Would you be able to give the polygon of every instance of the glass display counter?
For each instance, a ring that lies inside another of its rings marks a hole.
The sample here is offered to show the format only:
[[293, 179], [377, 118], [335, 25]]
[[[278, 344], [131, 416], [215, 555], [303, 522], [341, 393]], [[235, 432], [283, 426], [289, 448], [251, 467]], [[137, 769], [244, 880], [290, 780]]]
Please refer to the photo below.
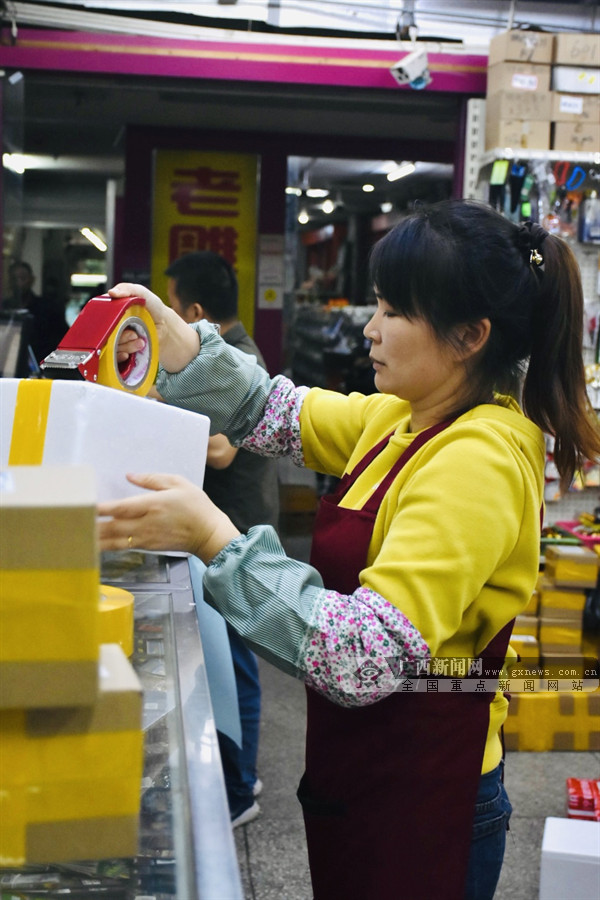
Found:
[[127, 589], [135, 596], [134, 650], [131, 660], [143, 687], [144, 768], [142, 784], [138, 855], [132, 859], [117, 859], [30, 866], [19, 869], [0, 869], [0, 900], [103, 897], [107, 900], [243, 900], [243, 896], [218, 747], [195, 604], [187, 559], [133, 551], [102, 555], [101, 583]]

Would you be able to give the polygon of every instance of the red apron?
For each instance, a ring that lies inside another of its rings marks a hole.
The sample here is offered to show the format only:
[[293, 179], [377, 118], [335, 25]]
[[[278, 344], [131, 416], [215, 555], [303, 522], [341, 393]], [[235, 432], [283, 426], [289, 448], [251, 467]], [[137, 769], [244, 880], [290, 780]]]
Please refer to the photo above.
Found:
[[[396, 693], [370, 706], [355, 708], [339, 707], [312, 689], [307, 687], [306, 769], [297, 792], [303, 809], [314, 898], [322, 900], [463, 900], [475, 802], [489, 721], [489, 705], [494, 692]], [[359, 571], [364, 568], [375, 517], [385, 493], [404, 464], [430, 438], [451, 423], [445, 422], [419, 433], [360, 511], [339, 507], [341, 497], [387, 443], [389, 437], [373, 448], [351, 473], [344, 475], [335, 494], [322, 498], [315, 522], [311, 560], [322, 576], [326, 588], [349, 594], [357, 588]], [[504, 660], [512, 622], [488, 646], [481, 657]]]

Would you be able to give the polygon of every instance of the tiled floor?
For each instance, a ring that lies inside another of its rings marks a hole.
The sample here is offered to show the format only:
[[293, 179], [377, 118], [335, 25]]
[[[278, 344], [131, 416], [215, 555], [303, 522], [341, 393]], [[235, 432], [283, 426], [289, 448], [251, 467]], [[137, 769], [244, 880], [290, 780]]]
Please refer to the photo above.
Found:
[[[261, 814], [257, 820], [236, 830], [235, 837], [246, 900], [312, 900], [301, 812], [295, 793], [303, 768], [305, 698], [303, 685], [261, 661], [261, 679], [263, 691], [263, 707], [259, 767], [259, 773], [264, 785], [260, 800]], [[568, 776], [583, 777], [600, 777], [600, 752], [508, 752], [505, 783], [513, 806], [513, 813], [503, 869], [495, 900], [537, 900], [539, 893], [539, 871], [543, 830], [546, 816], [565, 816], [565, 780]], [[306, 558], [307, 538], [300, 536], [284, 538], [287, 553], [298, 558]], [[579, 900], [575, 890], [563, 900]]]

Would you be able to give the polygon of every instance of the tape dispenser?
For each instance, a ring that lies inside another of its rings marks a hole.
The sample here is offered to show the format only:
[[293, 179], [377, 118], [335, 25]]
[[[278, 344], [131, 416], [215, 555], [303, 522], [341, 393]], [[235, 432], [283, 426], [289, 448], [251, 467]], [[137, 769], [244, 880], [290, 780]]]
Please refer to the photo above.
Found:
[[[145, 306], [145, 301], [139, 297], [112, 299], [108, 294], [89, 299], [55, 350], [40, 363], [42, 369], [78, 370], [85, 380], [116, 388], [142, 396], [146, 395], [154, 382], [158, 366], [158, 341], [155, 325]], [[145, 339], [145, 348], [131, 355], [124, 363], [117, 361], [117, 347], [121, 334], [126, 329], [131, 329]]]

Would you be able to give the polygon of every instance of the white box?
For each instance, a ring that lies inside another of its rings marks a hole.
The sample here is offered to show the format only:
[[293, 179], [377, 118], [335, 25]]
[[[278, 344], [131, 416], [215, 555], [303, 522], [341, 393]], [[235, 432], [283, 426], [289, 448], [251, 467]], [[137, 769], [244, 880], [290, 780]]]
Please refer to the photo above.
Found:
[[[26, 418], [31, 412], [20, 398], [19, 389], [23, 381], [35, 389], [34, 380], [0, 379], [0, 465], [7, 465], [14, 438], [15, 410], [20, 429], [41, 445], [40, 464], [89, 464], [96, 472], [98, 503], [144, 492], [126, 480], [126, 474], [159, 472], [181, 475], [199, 486], [203, 485], [210, 421], [208, 417], [122, 391], [85, 381], [55, 380], [41, 380], [46, 386], [51, 383], [47, 417], [42, 430], [40, 423], [28, 425]], [[29, 404], [35, 408], [35, 398]]]
[[552, 91], [579, 94], [596, 94], [600, 93], [600, 68], [586, 68], [571, 66], [554, 66], [552, 69], [552, 82], [551, 87]]
[[597, 900], [600, 896], [600, 822], [593, 822], [564, 818], [546, 817], [542, 846], [539, 900], [564, 900], [568, 898], [579, 900]]

